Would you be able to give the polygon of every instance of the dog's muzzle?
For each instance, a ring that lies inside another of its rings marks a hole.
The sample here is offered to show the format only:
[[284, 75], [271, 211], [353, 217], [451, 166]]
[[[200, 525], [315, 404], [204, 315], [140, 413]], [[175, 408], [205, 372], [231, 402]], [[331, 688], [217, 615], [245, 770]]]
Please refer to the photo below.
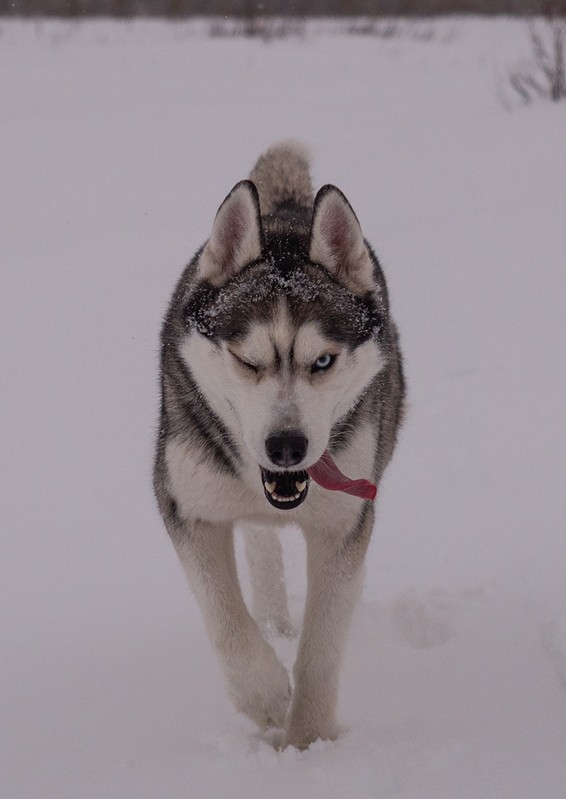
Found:
[[262, 481], [265, 495], [270, 504], [277, 509], [288, 510], [298, 507], [305, 499], [307, 495], [310, 481], [308, 473], [304, 470], [298, 471], [272, 472], [261, 468]]

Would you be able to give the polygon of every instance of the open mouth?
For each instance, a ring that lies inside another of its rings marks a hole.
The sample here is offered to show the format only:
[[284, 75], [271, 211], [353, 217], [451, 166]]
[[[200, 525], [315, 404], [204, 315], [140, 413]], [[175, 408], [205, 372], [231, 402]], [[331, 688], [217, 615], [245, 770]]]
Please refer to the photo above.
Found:
[[306, 470], [299, 471], [271, 472], [260, 467], [265, 495], [272, 506], [279, 509], [289, 510], [295, 508], [301, 504], [307, 496], [310, 479], [325, 489], [332, 491], [338, 491], [367, 500], [374, 501], [377, 491], [377, 485], [364, 478], [352, 480], [342, 473], [326, 449], [320, 459]]
[[308, 473], [304, 471], [271, 472], [261, 468], [262, 481], [266, 498], [272, 506], [279, 509], [288, 510], [298, 507], [303, 502], [307, 495], [310, 479]]

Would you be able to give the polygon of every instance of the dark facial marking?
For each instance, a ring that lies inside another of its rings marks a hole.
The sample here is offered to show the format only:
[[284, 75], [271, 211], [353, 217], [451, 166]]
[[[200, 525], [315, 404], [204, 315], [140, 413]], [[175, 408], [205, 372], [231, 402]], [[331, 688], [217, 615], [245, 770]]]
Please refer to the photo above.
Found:
[[273, 318], [279, 299], [284, 296], [296, 329], [305, 323], [314, 322], [326, 337], [350, 348], [357, 346], [372, 337], [378, 339], [382, 319], [370, 294], [361, 298], [330, 277], [323, 268], [302, 261], [291, 265], [287, 259], [282, 270], [275, 264], [264, 261], [256, 262], [245, 269], [219, 289], [205, 283], [198, 285], [186, 305], [184, 315], [185, 325], [214, 340], [232, 341], [245, 336], [252, 322], [268, 322]]

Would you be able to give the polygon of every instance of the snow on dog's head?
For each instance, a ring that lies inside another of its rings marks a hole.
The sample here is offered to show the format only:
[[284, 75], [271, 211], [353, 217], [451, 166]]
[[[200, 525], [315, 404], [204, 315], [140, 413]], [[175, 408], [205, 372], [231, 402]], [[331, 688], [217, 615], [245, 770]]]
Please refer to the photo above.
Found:
[[325, 186], [316, 197], [310, 226], [266, 218], [264, 231], [255, 186], [248, 180], [237, 185], [220, 207], [211, 236], [196, 262], [196, 281], [185, 308], [185, 332], [179, 350], [216, 414], [242, 439], [251, 458], [270, 475], [292, 470], [305, 470], [317, 463], [329, 446], [333, 428], [359, 401], [365, 391], [387, 359], [381, 345], [381, 326], [386, 312], [384, 295], [374, 281], [375, 260], [364, 241], [358, 221], [344, 196], [335, 187]]

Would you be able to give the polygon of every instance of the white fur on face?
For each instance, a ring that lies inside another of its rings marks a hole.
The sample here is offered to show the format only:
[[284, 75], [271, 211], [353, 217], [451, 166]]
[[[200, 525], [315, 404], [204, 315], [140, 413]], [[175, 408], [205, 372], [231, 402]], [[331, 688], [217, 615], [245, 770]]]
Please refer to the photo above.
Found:
[[[370, 339], [352, 351], [323, 336], [314, 322], [306, 324], [296, 330], [292, 324], [285, 302], [282, 298], [273, 319], [269, 323], [253, 324], [246, 338], [229, 344], [225, 342], [219, 348], [197, 332], [191, 332], [181, 345], [181, 353], [213, 409], [237, 438], [243, 442], [254, 462], [269, 470], [274, 468], [267, 455], [265, 447], [266, 439], [282, 431], [293, 431], [307, 437], [308, 449], [303, 463], [297, 464], [297, 468], [307, 468], [319, 460], [329, 443], [330, 431], [334, 424], [357, 404], [365, 388], [385, 364], [376, 342]], [[336, 355], [335, 363], [326, 371], [312, 373], [312, 365], [324, 354]]]

